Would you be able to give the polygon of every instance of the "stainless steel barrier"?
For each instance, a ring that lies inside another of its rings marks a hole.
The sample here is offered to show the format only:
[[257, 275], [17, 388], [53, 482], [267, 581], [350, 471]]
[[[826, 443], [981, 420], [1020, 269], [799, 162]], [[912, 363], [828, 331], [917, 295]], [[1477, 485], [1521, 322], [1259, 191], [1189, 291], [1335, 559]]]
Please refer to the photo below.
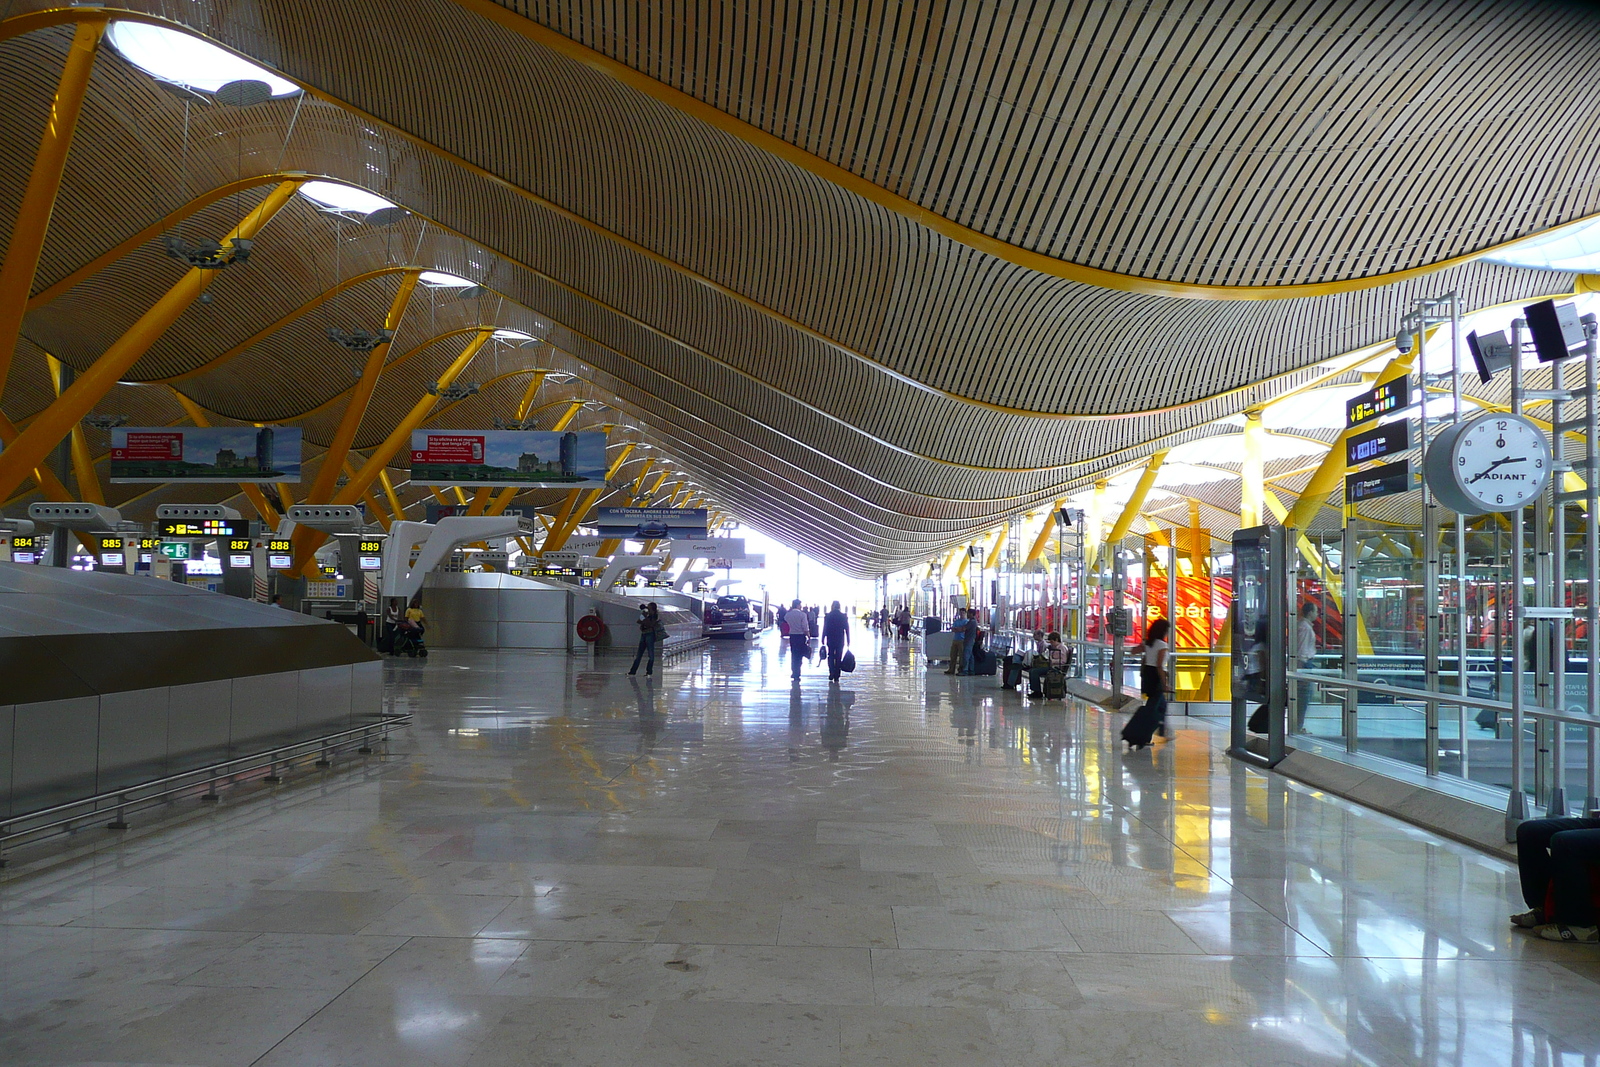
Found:
[[218, 784], [226, 788], [254, 770], [266, 769], [269, 773], [255, 780], [272, 785], [282, 781], [281, 771], [300, 761], [312, 760], [316, 768], [328, 768], [353, 745], [354, 754], [371, 755], [373, 741], [386, 741], [391, 731], [412, 724], [411, 714], [385, 716], [371, 723], [196, 768], [178, 774], [87, 797], [0, 821], [0, 868], [6, 865], [6, 850], [17, 843], [75, 831], [109, 813], [114, 814], [106, 829], [126, 830], [128, 814], [168, 802], [189, 793], [202, 802], [219, 802]]

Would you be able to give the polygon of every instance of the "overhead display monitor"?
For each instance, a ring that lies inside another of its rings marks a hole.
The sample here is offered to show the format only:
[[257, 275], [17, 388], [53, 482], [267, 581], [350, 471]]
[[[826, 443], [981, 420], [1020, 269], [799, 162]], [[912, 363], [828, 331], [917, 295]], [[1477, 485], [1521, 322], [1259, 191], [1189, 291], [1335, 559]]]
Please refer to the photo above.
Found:
[[607, 436], [604, 432], [415, 430], [411, 439], [411, 482], [422, 485], [460, 485], [513, 487], [602, 488], [605, 484]]
[[383, 543], [382, 539], [371, 539], [363, 538], [358, 541], [359, 568], [364, 571], [381, 571]]
[[1394, 462], [1374, 467], [1362, 472], [1347, 474], [1345, 482], [1345, 496], [1347, 504], [1407, 492], [1412, 488], [1412, 479], [1408, 460]]
[[140, 536], [139, 541], [139, 553], [138, 562], [142, 564], [150, 563], [154, 555], [160, 552], [160, 537], [148, 536]]
[[164, 541], [183, 538], [208, 539], [250, 538], [250, 520], [242, 519], [157, 519], [158, 534]]
[[270, 426], [169, 428], [165, 427], [120, 427], [111, 429], [110, 481], [114, 483], [183, 482], [249, 483], [270, 482], [299, 483], [301, 468], [302, 433], [299, 428]]
[[653, 540], [705, 539], [707, 535], [707, 508], [600, 508], [598, 512], [596, 525], [599, 537], [611, 539]]
[[275, 538], [267, 540], [266, 549], [268, 567], [274, 569], [288, 569], [292, 567], [292, 540]]
[[17, 534], [10, 537], [12, 562], [20, 564], [35, 564], [38, 560], [38, 538], [34, 535], [27, 535]]
[[100, 547], [99, 556], [101, 565], [108, 567], [124, 567], [126, 558], [125, 549], [125, 539], [120, 536], [101, 536], [100, 541]]
[[1354, 466], [1388, 456], [1408, 451], [1410, 447], [1409, 420], [1398, 420], [1347, 438], [1347, 465]]
[[1585, 345], [1584, 330], [1575, 306], [1569, 303], [1557, 305], [1552, 299], [1524, 307], [1524, 315], [1540, 361], [1551, 362], [1582, 354]]
[[1350, 399], [1346, 404], [1347, 427], [1359, 426], [1381, 416], [1407, 408], [1411, 403], [1410, 377], [1401, 377], [1373, 388]]
[[1513, 356], [1511, 345], [1504, 332], [1495, 332], [1480, 337], [1475, 331], [1470, 331], [1466, 337], [1467, 344], [1482, 384], [1488, 384], [1498, 372], [1510, 366]]

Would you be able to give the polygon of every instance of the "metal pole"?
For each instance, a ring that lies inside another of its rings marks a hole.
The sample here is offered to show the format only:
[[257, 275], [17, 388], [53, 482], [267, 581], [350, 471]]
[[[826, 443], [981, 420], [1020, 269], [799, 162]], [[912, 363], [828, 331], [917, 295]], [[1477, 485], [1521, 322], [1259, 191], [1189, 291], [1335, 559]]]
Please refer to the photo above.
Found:
[[[1467, 602], [1468, 594], [1467, 574], [1466, 517], [1457, 513], [1455, 520], [1456, 594], [1456, 645], [1458, 690], [1464, 698], [1469, 694], [1467, 662], [1468, 624]], [[1451, 317], [1452, 405], [1452, 424], [1461, 422], [1463, 416], [1461, 388], [1461, 310], [1459, 294], [1453, 291], [1448, 295]], [[1458, 773], [1464, 778], [1468, 776], [1469, 760], [1467, 737], [1467, 705], [1457, 705], [1457, 717], [1459, 761]]]
[[[1425, 629], [1424, 640], [1425, 688], [1434, 694], [1439, 691], [1439, 645], [1441, 616], [1439, 599], [1440, 545], [1437, 510], [1430, 488], [1424, 483], [1422, 492]], [[1425, 315], [1418, 315], [1416, 328], [1417, 360], [1421, 398], [1419, 413], [1420, 462], [1425, 470], [1429, 446], [1425, 349], [1427, 324]], [[1439, 774], [1438, 724], [1439, 706], [1434, 700], [1424, 703], [1424, 765], [1428, 776]]]
[[[1524, 688], [1523, 681], [1524, 659], [1521, 635], [1523, 585], [1525, 566], [1523, 556], [1525, 509], [1519, 508], [1514, 512], [1512, 545], [1513, 569], [1510, 595], [1502, 613], [1509, 608], [1512, 664], [1512, 721], [1510, 791], [1505, 818], [1505, 837], [1508, 842], [1515, 841], [1517, 828], [1527, 816], [1524, 776], [1525, 747]], [[1518, 414], [1522, 413], [1522, 339], [1526, 321], [1517, 318], [1512, 324], [1512, 410]]]
[[[1353, 682], [1357, 679], [1358, 665], [1358, 652], [1359, 612], [1357, 587], [1359, 543], [1352, 509], [1347, 506], [1342, 534], [1341, 559], [1343, 594], [1343, 671], [1346, 681]], [[1357, 750], [1359, 693], [1353, 684], [1345, 687], [1343, 699], [1343, 735], [1347, 752], [1353, 753]]]
[[[1552, 387], [1557, 396], [1552, 399], [1551, 408], [1553, 457], [1549, 491], [1551, 503], [1551, 577], [1550, 594], [1552, 606], [1566, 606], [1566, 502], [1561, 498], [1564, 491], [1564, 472], [1570, 468], [1564, 456], [1562, 421], [1566, 404], [1558, 396], [1565, 387], [1564, 361], [1556, 361], [1552, 367]], [[1547, 817], [1564, 817], [1567, 813], [1565, 790], [1566, 723], [1551, 722], [1552, 740], [1551, 753], [1552, 783], [1547, 806]], [[1559, 712], [1565, 712], [1565, 683], [1568, 627], [1564, 619], [1551, 619], [1540, 628], [1548, 630], [1551, 647], [1552, 693], [1551, 706]]]
[[[1584, 475], [1586, 488], [1585, 530], [1586, 610], [1586, 711], [1592, 719], [1600, 720], [1600, 657], [1597, 653], [1596, 635], [1600, 630], [1600, 545], [1600, 414], [1596, 411], [1597, 391], [1596, 374], [1600, 359], [1600, 325], [1592, 314], [1584, 317], [1585, 337], [1585, 457]], [[1587, 731], [1585, 814], [1590, 817], [1600, 816], [1600, 742], [1600, 728], [1590, 727]]]

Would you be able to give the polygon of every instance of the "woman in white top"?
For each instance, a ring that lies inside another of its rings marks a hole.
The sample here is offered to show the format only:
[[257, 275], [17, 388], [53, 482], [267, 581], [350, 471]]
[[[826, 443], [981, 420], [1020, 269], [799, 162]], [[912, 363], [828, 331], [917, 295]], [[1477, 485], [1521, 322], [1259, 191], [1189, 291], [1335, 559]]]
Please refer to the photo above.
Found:
[[1140, 671], [1141, 691], [1145, 698], [1146, 705], [1154, 711], [1154, 719], [1159, 730], [1165, 735], [1165, 721], [1167, 706], [1167, 669], [1170, 646], [1167, 640], [1171, 625], [1168, 619], [1157, 619], [1148, 627], [1142, 646], [1142, 655]]

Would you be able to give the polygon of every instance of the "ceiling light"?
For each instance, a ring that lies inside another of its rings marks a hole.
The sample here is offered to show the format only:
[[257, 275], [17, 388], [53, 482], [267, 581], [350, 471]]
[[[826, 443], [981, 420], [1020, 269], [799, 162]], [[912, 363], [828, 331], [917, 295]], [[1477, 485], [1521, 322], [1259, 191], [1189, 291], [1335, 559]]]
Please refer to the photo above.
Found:
[[107, 33], [108, 42], [127, 60], [154, 78], [191, 89], [211, 93], [230, 83], [241, 81], [258, 81], [266, 84], [272, 97], [284, 97], [299, 92], [299, 87], [264, 68], [190, 34], [160, 26], [124, 21], [113, 21]]
[[493, 339], [504, 341], [528, 341], [533, 339], [531, 334], [518, 330], [501, 328], [494, 331], [491, 335]]
[[395, 207], [394, 203], [364, 189], [329, 181], [308, 181], [299, 188], [299, 193], [326, 210], [366, 215], [382, 209]]
[[419, 276], [419, 282], [424, 285], [435, 288], [449, 288], [454, 289], [472, 287], [476, 284], [470, 280], [446, 272], [436, 271], [423, 271]]

